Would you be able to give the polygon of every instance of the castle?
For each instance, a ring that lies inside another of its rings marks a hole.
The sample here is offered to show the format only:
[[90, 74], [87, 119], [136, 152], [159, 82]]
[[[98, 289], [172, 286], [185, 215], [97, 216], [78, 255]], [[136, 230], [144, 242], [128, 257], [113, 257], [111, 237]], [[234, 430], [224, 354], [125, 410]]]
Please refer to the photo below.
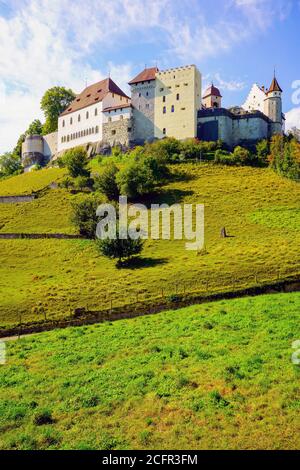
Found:
[[194, 138], [209, 141], [222, 140], [230, 149], [236, 145], [251, 144], [276, 134], [283, 134], [285, 117], [282, 112], [282, 91], [275, 76], [269, 89], [254, 84], [244, 106], [227, 109], [222, 107], [222, 97], [219, 89], [212, 84], [202, 96], [202, 75], [194, 64], [162, 71], [156, 67], [146, 68], [129, 82], [131, 98], [126, 95], [110, 77], [85, 88], [58, 118], [58, 132], [45, 136], [27, 136], [22, 148], [22, 159], [25, 170], [29, 170], [34, 164], [42, 164], [60, 155], [66, 150], [79, 146], [85, 146], [90, 155], [101, 153], [109, 153], [112, 146], [119, 145], [125, 148], [163, 138], [167, 136], [179, 139]]

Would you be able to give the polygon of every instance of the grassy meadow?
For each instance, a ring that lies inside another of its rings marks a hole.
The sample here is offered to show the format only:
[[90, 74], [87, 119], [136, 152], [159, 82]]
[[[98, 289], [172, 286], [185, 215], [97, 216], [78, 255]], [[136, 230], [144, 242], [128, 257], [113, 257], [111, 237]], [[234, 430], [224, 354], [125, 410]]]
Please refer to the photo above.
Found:
[[[280, 177], [271, 170], [247, 167], [226, 167], [203, 164], [190, 163], [170, 167], [179, 176], [161, 188], [152, 202], [181, 203], [204, 203], [206, 222], [206, 251], [200, 255], [185, 250], [185, 241], [147, 241], [140, 261], [126, 268], [118, 269], [114, 262], [99, 255], [93, 242], [82, 240], [0, 240], [0, 328], [19, 323], [21, 314], [22, 322], [42, 320], [36, 312], [36, 307], [43, 306], [48, 318], [66, 317], [77, 307], [87, 307], [91, 309], [107, 309], [112, 299], [114, 306], [135, 302], [138, 291], [140, 300], [160, 296], [162, 287], [166, 296], [176, 291], [205, 290], [213, 291], [245, 286], [298, 273], [300, 257], [299, 211], [300, 191], [297, 183]], [[45, 189], [39, 198], [29, 203], [0, 205], [0, 232], [15, 232], [76, 233], [70, 222], [71, 204], [78, 196], [61, 189], [53, 190]], [[0, 195], [11, 194], [26, 193], [43, 188], [63, 176], [63, 170], [48, 169], [1, 181], [0, 186]], [[224, 225], [231, 237], [220, 239], [220, 230]], [[93, 161], [93, 170], [102, 170]]]
[[211, 303], [134, 319], [43, 333], [7, 343], [7, 364], [0, 367], [0, 449], [274, 449], [299, 449], [300, 369], [291, 360], [293, 341], [300, 339], [300, 293], [271, 295]]

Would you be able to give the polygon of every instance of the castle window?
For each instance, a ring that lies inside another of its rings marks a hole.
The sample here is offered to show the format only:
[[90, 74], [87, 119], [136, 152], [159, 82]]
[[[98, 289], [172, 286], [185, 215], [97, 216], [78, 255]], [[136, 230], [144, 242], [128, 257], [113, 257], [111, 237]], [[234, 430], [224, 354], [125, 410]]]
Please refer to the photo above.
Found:
[[174, 105], [172, 105], [171, 108], [171, 112], [174, 113], [175, 109]]
[[141, 93], [139, 93], [139, 97], [141, 97]]
[[98, 114], [98, 109], [96, 107], [95, 112], [95, 116], [99, 115]]
[[113, 99], [115, 95], [113, 94], [115, 93], [112, 93], [112, 97]]
[[177, 101], [179, 101], [180, 97], [180, 95], [178, 93], [176, 96]]
[[166, 100], [166, 96], [163, 96], [163, 101], [165, 104]]
[[132, 128], [130, 127], [128, 127], [128, 132], [131, 132], [132, 130]]
[[64, 140], [63, 141], [64, 138], [62, 136], [61, 141], [62, 144]]
[[97, 133], [99, 133], [99, 128], [100, 127], [96, 126], [95, 131]]
[[82, 121], [81, 120], [81, 117], [79, 113], [78, 118], [78, 122]]
[[185, 108], [181, 108], [182, 111], [185, 111], [187, 109]]
[[67, 142], [69, 142], [70, 138], [69, 139], [69, 134], [67, 137]]
[[188, 83], [184, 83], [184, 86], [188, 86]]
[[147, 91], [146, 94], [147, 98], [149, 95], [149, 93]]
[[166, 128], [163, 128], [163, 134], [166, 135]]
[[163, 92], [164, 90], [164, 88], [160, 88], [160, 92]]
[[70, 125], [74, 124], [73, 123], [73, 118], [70, 118]]
[[149, 104], [146, 104], [146, 109], [149, 109], [150, 105], [149, 107]]
[[89, 119], [89, 112], [86, 112], [86, 119]]
[[112, 130], [112, 135], [116, 135], [116, 130]]
[[62, 127], [65, 127], [65, 121], [63, 119]]
[[166, 114], [166, 107], [164, 105], [163, 110], [163, 114]]

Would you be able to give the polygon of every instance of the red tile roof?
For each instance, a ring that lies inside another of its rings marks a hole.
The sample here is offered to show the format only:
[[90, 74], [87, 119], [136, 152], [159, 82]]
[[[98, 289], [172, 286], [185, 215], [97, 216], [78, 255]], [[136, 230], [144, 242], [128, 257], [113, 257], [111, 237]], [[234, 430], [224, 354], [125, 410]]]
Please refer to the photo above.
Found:
[[204, 94], [203, 98], [205, 98], [211, 96], [222, 97], [222, 96], [218, 88], [216, 88], [213, 84], [209, 87], [208, 87]]
[[279, 85], [279, 84], [275, 76], [274, 76], [273, 80], [269, 89], [267, 92], [268, 93], [274, 92], [276, 91], [281, 92], [283, 91]]
[[82, 93], [78, 95], [75, 99], [69, 106], [60, 116], [64, 116], [74, 112], [85, 108], [89, 106], [102, 101], [106, 97], [108, 93], [113, 93], [120, 96], [130, 99], [115, 83], [111, 78], [108, 78], [103, 80], [84, 89]]
[[129, 82], [129, 85], [147, 81], [155, 80], [156, 76], [156, 73], [160, 70], [156, 67], [151, 67], [153, 68], [146, 68], [133, 79]]
[[106, 112], [119, 109], [125, 109], [130, 108], [132, 107], [131, 103], [127, 103], [129, 104], [123, 104], [122, 106], [122, 104], [110, 107], [108, 107], [104, 109], [103, 108], [103, 112]]

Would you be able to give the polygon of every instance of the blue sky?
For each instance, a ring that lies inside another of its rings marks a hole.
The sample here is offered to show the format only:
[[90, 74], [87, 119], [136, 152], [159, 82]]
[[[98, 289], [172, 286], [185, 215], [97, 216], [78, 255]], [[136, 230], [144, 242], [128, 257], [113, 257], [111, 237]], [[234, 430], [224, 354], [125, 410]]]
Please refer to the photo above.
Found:
[[284, 91], [284, 109], [287, 114], [288, 126], [300, 125], [300, 74], [299, 59], [300, 0], [84, 0], [0, 0], [0, 152], [11, 150], [20, 134], [35, 117], [43, 118], [39, 108], [40, 99], [46, 89], [55, 85], [65, 85], [80, 93], [86, 82], [90, 84], [103, 78], [109, 74], [126, 92], [126, 82], [146, 66], [157, 65], [162, 69], [174, 66], [195, 63], [203, 74], [204, 87], [212, 80], [221, 89], [225, 106], [242, 104], [254, 82], [270, 86], [275, 65], [279, 82]]

